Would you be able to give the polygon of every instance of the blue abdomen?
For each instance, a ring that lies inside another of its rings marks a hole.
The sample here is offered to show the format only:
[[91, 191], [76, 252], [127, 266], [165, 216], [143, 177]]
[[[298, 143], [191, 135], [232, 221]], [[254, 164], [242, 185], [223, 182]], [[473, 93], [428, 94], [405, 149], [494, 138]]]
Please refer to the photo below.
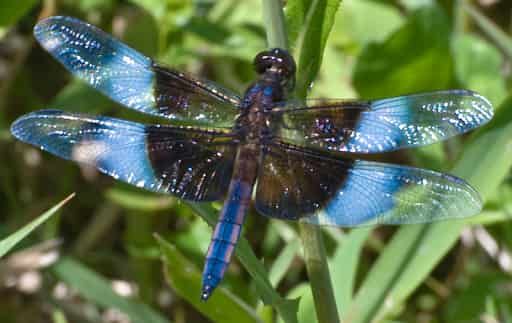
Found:
[[202, 290], [201, 299], [206, 301], [213, 291], [222, 279], [231, 259], [235, 246], [238, 241], [243, 223], [251, 200], [252, 188], [252, 183], [250, 184], [237, 179], [233, 179], [230, 185], [229, 194], [220, 215], [219, 220], [215, 228], [209, 247], [203, 272]]

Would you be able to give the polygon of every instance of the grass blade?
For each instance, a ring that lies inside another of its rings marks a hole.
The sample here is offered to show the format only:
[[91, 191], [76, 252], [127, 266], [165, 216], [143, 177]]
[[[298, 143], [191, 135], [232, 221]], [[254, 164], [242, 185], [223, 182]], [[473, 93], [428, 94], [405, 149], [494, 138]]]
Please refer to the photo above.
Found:
[[335, 20], [335, 15], [342, 0], [315, 0], [311, 1], [303, 0], [297, 0], [295, 1], [289, 1], [286, 13], [289, 30], [290, 43], [296, 57], [299, 57], [298, 62], [297, 71], [296, 94], [298, 98], [305, 98], [308, 90], [310, 86], [316, 77], [321, 65], [326, 42]]
[[[438, 6], [428, 6], [415, 12], [407, 18], [407, 22], [398, 29], [385, 40], [381, 42], [369, 43], [359, 55], [353, 74], [353, 85], [361, 97], [368, 99], [372, 98], [387, 97], [437, 89], [443, 89], [450, 88], [453, 84], [453, 60], [450, 50], [450, 20], [442, 8]], [[431, 27], [435, 25], [435, 33]], [[435, 68], [436, 73], [431, 72]]]
[[305, 258], [305, 262], [311, 286], [317, 317], [319, 322], [339, 322], [339, 318], [329, 271], [329, 265], [328, 265], [321, 231], [319, 227], [305, 223], [299, 223], [300, 235], [303, 241], [304, 252]]
[[358, 228], [356, 229], [352, 229], [349, 234], [345, 237], [343, 243], [337, 249], [329, 263], [331, 269], [332, 285], [336, 286], [335, 293], [339, 313], [343, 313], [347, 311], [353, 296], [355, 285], [355, 280], [361, 252], [365, 242], [372, 230], [372, 228]]
[[268, 1], [262, 1], [263, 13], [263, 18], [265, 22], [267, 35], [267, 42], [269, 47], [279, 47], [284, 49], [288, 48], [287, 40], [287, 36], [286, 29], [284, 23], [284, 16], [282, 8], [282, 4], [281, 0], [272, 0]]
[[37, 218], [6, 238], [0, 241], [0, 257], [2, 257], [9, 251], [19, 242], [23, 239], [40, 225], [50, 218], [53, 215], [65, 204], [74, 197], [75, 193], [73, 193], [60, 202]]
[[300, 242], [298, 238], [295, 238], [291, 241], [286, 243], [286, 245], [280, 254], [276, 258], [273, 264], [269, 273], [269, 277], [270, 281], [274, 287], [278, 286], [279, 282], [283, 279], [292, 264], [295, 257], [300, 249]]
[[476, 23], [482, 30], [504, 53], [508, 58], [508, 59], [512, 59], [512, 39], [493, 22], [482, 14], [475, 8], [469, 4], [466, 3], [461, 6], [469, 13]]

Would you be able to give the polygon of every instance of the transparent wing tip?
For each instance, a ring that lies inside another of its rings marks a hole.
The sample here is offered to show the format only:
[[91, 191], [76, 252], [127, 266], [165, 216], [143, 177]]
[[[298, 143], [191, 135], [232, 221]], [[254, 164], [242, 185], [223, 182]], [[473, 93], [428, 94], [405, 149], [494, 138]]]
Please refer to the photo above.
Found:
[[462, 89], [458, 90], [451, 90], [435, 92], [433, 94], [439, 94], [439, 101], [452, 106], [450, 108], [453, 115], [453, 124], [457, 129], [457, 133], [465, 133], [474, 129], [482, 126], [489, 122], [493, 118], [494, 110], [491, 102], [487, 98], [476, 92], [469, 90]]
[[33, 119], [33, 114], [35, 113], [31, 113], [22, 116], [17, 119], [11, 124], [10, 131], [13, 136], [19, 140], [24, 141], [26, 136], [27, 131], [31, 124], [30, 120]]
[[58, 29], [59, 22], [61, 17], [49, 17], [37, 23], [34, 28], [34, 35], [36, 39], [41, 45], [44, 48], [48, 51], [52, 51], [59, 47], [62, 43], [60, 38], [55, 34], [55, 30]]
[[47, 109], [33, 112], [22, 116], [17, 119], [11, 124], [10, 131], [13, 136], [19, 140], [26, 142], [30, 141], [29, 140], [29, 136], [35, 128], [40, 126], [36, 120], [40, 120], [46, 118], [57, 115], [62, 114], [62, 110], [52, 109]]
[[482, 210], [483, 206], [483, 201], [481, 196], [477, 190], [467, 183], [466, 184], [466, 188], [468, 196], [468, 205], [467, 210], [468, 214], [463, 216], [467, 217], [472, 216], [479, 214]]
[[454, 218], [464, 218], [474, 216], [480, 213], [483, 207], [483, 201], [481, 196], [477, 190], [466, 181], [460, 178], [447, 174], [443, 174], [443, 177], [456, 184], [457, 190], [460, 192], [458, 200], [453, 201], [457, 210], [459, 210], [459, 214], [454, 214]]
[[482, 124], [484, 124], [488, 122], [493, 118], [494, 114], [494, 109], [492, 104], [487, 98], [480, 94], [476, 92], [468, 90], [464, 90], [467, 92], [467, 95], [472, 97], [473, 99], [471, 103], [474, 109], [478, 111], [479, 111], [481, 116], [483, 117]]
[[10, 132], [13, 136], [19, 140], [23, 140], [23, 135], [25, 126], [24, 126], [26, 118], [26, 115], [17, 119], [12, 123], [10, 128]]
[[47, 51], [51, 52], [60, 46], [64, 42], [66, 41], [65, 33], [70, 33], [73, 25], [87, 25], [87, 24], [77, 19], [72, 17], [62, 16], [53, 16], [44, 19], [38, 22], [34, 27], [33, 33], [36, 39]]

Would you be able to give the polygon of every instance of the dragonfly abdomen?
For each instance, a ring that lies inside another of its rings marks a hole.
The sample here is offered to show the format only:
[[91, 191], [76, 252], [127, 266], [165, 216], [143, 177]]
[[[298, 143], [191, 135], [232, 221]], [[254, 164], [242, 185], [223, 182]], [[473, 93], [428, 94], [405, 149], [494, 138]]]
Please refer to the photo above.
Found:
[[240, 146], [238, 150], [233, 175], [229, 186], [227, 198], [221, 212], [210, 243], [203, 271], [202, 288], [201, 300], [207, 300], [213, 291], [222, 279], [227, 268], [236, 245], [240, 236], [241, 228], [251, 202], [253, 187], [256, 179], [260, 153], [257, 145], [248, 144]]
[[246, 212], [236, 208], [235, 204], [230, 206], [228, 212], [235, 212], [241, 214], [235, 219], [241, 222], [239, 223], [230, 222], [228, 219], [222, 219], [217, 223], [207, 254], [203, 272], [203, 283], [201, 299], [206, 301], [213, 291], [222, 279], [228, 266], [236, 244], [239, 238], [241, 229], [245, 216]]

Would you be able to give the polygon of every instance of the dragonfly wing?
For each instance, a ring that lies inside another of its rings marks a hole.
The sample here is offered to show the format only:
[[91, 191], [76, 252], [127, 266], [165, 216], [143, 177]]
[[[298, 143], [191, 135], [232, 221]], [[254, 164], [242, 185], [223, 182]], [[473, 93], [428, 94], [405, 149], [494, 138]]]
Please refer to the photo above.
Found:
[[106, 117], [64, 112], [59, 110], [42, 110], [23, 116], [14, 122], [10, 132], [17, 138], [63, 158], [94, 166], [100, 171], [124, 182], [152, 191], [171, 194], [184, 199], [196, 201], [205, 201], [221, 199], [227, 191], [232, 171], [236, 148], [232, 143], [231, 137], [224, 133], [186, 129], [176, 127], [147, 125]]
[[280, 144], [273, 144], [265, 156], [259, 177], [256, 195], [256, 209], [262, 214], [270, 217], [303, 221], [314, 224], [340, 226], [344, 227], [381, 224], [402, 224], [430, 222], [445, 219], [465, 217], [477, 214], [481, 209], [482, 204], [478, 193], [463, 180], [446, 174], [416, 168], [366, 161], [327, 157], [318, 153]]
[[34, 33], [40, 44], [71, 72], [105, 95], [127, 107], [146, 113], [171, 119], [175, 119], [193, 124], [221, 127], [231, 127], [238, 112], [236, 108], [240, 101], [239, 97], [209, 81], [203, 81], [180, 72], [157, 65], [149, 58], [141, 54], [92, 25], [71, 17], [50, 17], [40, 22], [35, 26]]
[[427, 145], [439, 141], [467, 132], [486, 123], [492, 118], [493, 113], [492, 104], [479, 94], [464, 90], [451, 90], [405, 96], [365, 102], [328, 100], [312, 103], [309, 107], [297, 102], [288, 102], [285, 107], [276, 108], [274, 118], [278, 125], [277, 136], [280, 140], [295, 145], [303, 145], [318, 149], [343, 152], [366, 153], [377, 153], [412, 147]]

